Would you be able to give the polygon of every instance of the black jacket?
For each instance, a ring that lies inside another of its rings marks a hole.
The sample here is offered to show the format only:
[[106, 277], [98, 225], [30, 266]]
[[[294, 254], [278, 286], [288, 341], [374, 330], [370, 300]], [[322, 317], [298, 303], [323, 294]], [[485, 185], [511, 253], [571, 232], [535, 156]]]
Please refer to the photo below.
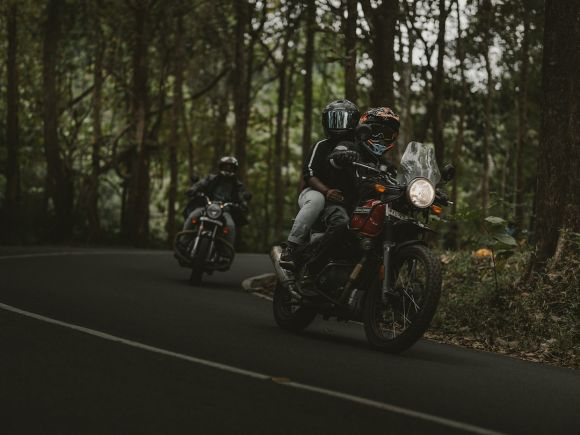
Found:
[[308, 157], [304, 160], [303, 169], [303, 180], [307, 185], [309, 178], [314, 177], [318, 178], [326, 185], [331, 188], [337, 188], [337, 182], [338, 180], [336, 171], [332, 167], [329, 162], [328, 156], [340, 142], [332, 139], [323, 139], [315, 144], [312, 148]]
[[248, 204], [244, 196], [246, 190], [242, 182], [238, 179], [234, 177], [228, 177], [218, 173], [209, 175], [195, 183], [188, 191], [188, 195], [193, 198], [189, 203], [187, 209], [190, 212], [195, 208], [204, 204], [193, 197], [198, 193], [203, 193], [208, 196], [210, 200], [235, 203], [238, 207], [231, 210], [232, 216], [238, 225], [243, 225], [247, 223], [245, 215], [248, 210]]
[[385, 164], [381, 159], [372, 153], [358, 141], [354, 142], [347, 142], [343, 141], [338, 144], [328, 156], [329, 163], [342, 180], [343, 190], [346, 204], [354, 208], [362, 199], [370, 199], [375, 195], [374, 182], [372, 178], [373, 173], [363, 168], [358, 168], [348, 163], [347, 159], [343, 158], [345, 153], [356, 153], [356, 157], [350, 157], [355, 161], [377, 169]]

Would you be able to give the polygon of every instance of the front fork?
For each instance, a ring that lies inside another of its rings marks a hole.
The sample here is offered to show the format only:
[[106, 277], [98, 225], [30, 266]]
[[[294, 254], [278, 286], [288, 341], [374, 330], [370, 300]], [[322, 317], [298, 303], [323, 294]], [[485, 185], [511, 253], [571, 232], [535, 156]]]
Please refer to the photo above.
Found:
[[385, 207], [386, 211], [384, 229], [383, 254], [383, 276], [381, 292], [383, 302], [387, 302], [387, 297], [390, 292], [392, 283], [390, 281], [390, 273], [392, 250], [395, 245], [393, 241], [393, 226], [388, 217], [388, 205]]

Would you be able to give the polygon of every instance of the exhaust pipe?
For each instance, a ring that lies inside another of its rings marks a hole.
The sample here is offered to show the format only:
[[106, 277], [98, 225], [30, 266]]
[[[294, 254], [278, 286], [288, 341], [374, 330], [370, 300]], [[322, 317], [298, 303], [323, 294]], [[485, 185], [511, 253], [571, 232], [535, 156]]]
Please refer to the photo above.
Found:
[[276, 275], [278, 279], [280, 284], [284, 287], [295, 297], [301, 299], [301, 295], [295, 290], [295, 278], [292, 272], [281, 267], [279, 263], [282, 250], [281, 246], [276, 245], [272, 249], [270, 253], [270, 257], [274, 266]]

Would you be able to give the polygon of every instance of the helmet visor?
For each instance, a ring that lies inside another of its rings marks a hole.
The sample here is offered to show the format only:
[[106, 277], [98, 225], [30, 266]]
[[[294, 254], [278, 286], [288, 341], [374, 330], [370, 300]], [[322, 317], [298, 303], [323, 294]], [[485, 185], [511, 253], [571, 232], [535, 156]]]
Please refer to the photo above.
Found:
[[330, 110], [323, 114], [324, 123], [329, 130], [344, 130], [353, 129], [356, 125], [357, 121], [354, 116], [354, 112], [345, 110], [336, 109], [334, 110]]
[[398, 131], [389, 125], [380, 124], [376, 124], [372, 123], [374, 124], [370, 124], [371, 130], [371, 135], [373, 139], [381, 139], [388, 143], [392, 142], [396, 139]]
[[230, 163], [221, 163], [219, 166], [219, 170], [226, 174], [235, 174], [237, 169], [237, 168], [234, 164]]

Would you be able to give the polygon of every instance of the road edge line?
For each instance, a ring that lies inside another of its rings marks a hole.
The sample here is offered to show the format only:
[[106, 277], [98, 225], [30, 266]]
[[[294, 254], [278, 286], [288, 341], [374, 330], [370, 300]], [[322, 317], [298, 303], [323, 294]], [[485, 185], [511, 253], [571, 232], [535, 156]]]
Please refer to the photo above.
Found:
[[236, 374], [247, 376], [256, 379], [273, 381], [279, 385], [290, 387], [320, 394], [394, 413], [462, 430], [481, 435], [499, 435], [503, 433], [418, 411], [341, 392], [292, 381], [278, 382], [277, 377], [232, 366], [167, 350], [81, 326], [33, 313], [4, 303], [0, 303], [0, 309], [18, 314], [30, 318], [70, 329], [106, 340], [127, 345], [136, 348], [186, 361]]

